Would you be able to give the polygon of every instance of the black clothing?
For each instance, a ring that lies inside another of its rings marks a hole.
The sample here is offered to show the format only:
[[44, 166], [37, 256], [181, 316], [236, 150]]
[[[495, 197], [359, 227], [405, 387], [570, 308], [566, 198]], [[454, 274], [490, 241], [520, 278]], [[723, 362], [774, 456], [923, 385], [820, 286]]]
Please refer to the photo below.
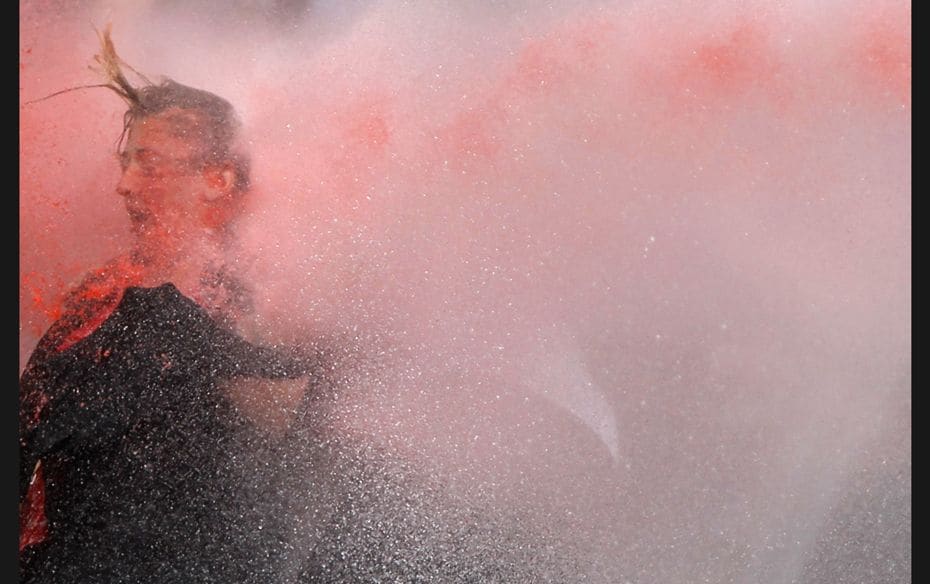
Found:
[[36, 461], [41, 458], [46, 482], [46, 512], [49, 524], [49, 539], [32, 552], [24, 581], [67, 583], [266, 582], [276, 535], [267, 531], [256, 504], [263, 494], [247, 487], [270, 461], [263, 457], [260, 436], [217, 389], [218, 382], [235, 377], [296, 378], [305, 374], [304, 362], [249, 343], [217, 325], [204, 310], [169, 283], [156, 288], [128, 288], [116, 309], [95, 332], [61, 352], [37, 351], [21, 379], [21, 396], [40, 391], [49, 399], [35, 428], [21, 427], [20, 497], [24, 496]]

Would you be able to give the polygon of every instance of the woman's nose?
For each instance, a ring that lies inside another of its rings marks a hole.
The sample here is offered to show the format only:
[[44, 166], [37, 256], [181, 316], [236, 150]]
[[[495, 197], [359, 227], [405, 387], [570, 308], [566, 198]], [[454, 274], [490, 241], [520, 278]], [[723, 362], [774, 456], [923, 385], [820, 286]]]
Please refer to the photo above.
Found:
[[134, 191], [134, 187], [136, 182], [135, 172], [132, 165], [130, 165], [123, 170], [120, 179], [117, 184], [116, 191], [120, 196], [127, 197], [131, 195]]

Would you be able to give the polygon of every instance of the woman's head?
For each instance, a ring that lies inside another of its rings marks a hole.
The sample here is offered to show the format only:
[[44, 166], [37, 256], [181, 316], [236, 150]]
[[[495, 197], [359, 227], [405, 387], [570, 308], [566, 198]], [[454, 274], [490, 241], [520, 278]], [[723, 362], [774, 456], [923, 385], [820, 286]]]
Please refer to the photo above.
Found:
[[118, 146], [122, 175], [116, 190], [125, 200], [140, 257], [165, 258], [182, 253], [192, 241], [223, 234], [239, 213], [250, 182], [248, 157], [241, 147], [239, 139], [241, 124], [231, 103], [215, 94], [167, 79], [156, 85], [137, 73], [145, 83], [138, 87], [131, 84], [123, 73], [124, 64], [117, 55], [107, 29], [101, 36], [103, 51], [97, 58], [109, 80], [106, 86], [121, 96], [128, 105]]

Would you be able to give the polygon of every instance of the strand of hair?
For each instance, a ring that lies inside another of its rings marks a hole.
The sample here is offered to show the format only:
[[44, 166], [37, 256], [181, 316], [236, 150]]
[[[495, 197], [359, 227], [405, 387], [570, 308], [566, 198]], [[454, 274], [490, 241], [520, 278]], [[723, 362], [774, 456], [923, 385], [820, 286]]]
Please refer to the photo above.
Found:
[[83, 85], [72, 87], [57, 91], [53, 93], [37, 99], [27, 101], [22, 105], [28, 105], [46, 100], [59, 95], [73, 91], [82, 89], [106, 87], [111, 89], [125, 98], [122, 93], [110, 84], [93, 84], [89, 85]]

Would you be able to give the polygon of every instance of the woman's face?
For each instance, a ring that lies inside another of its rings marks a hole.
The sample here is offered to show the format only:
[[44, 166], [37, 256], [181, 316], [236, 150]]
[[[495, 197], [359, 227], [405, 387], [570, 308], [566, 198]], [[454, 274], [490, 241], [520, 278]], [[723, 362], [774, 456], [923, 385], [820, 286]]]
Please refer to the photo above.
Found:
[[116, 189], [124, 199], [138, 249], [145, 256], [163, 256], [180, 252], [186, 242], [209, 227], [211, 213], [217, 199], [217, 189], [225, 188], [212, 179], [202, 159], [204, 148], [194, 139], [180, 135], [176, 119], [184, 114], [183, 110], [173, 108], [135, 121], [130, 127], [126, 144], [120, 155], [122, 175]]

